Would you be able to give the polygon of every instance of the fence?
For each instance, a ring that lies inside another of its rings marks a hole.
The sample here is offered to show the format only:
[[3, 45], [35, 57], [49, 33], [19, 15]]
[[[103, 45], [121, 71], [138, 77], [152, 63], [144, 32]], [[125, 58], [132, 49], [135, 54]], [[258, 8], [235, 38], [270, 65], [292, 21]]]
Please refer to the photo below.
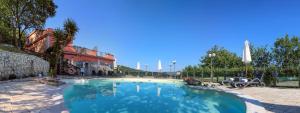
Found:
[[270, 85], [271, 86], [284, 87], [300, 87], [299, 78], [300, 73], [299, 72], [300, 70], [297, 68], [280, 69], [272, 68], [252, 68], [248, 70], [248, 74], [246, 76], [245, 72], [245, 68], [236, 68], [224, 69], [217, 68], [213, 70], [208, 69], [210, 68], [203, 68], [205, 69], [192, 70], [183, 72], [182, 75], [184, 77], [191, 77], [204, 81], [211, 81], [211, 71], [212, 71], [213, 77], [213, 82], [220, 82], [225, 79], [233, 77], [241, 77], [254, 78], [258, 78], [262, 80], [270, 80], [270, 79], [265, 77], [273, 77], [275, 81], [275, 83]]
[[[229, 69], [215, 68], [212, 73], [213, 75], [213, 82], [220, 82], [226, 79], [234, 77], [258, 78], [262, 80], [266, 80], [262, 78], [265, 77], [274, 77], [276, 81], [276, 83], [275, 84], [271, 84], [271, 86], [286, 87], [298, 87], [300, 86], [299, 81], [299, 73], [296, 68], [290, 69], [283, 69], [263, 68], [249, 68], [247, 76], [245, 73], [245, 68], [240, 67], [242, 68], [231, 68]], [[181, 72], [181, 74], [174, 77], [175, 73], [171, 73], [163, 72], [162, 73], [156, 72], [135, 71], [125, 71], [121, 73], [124, 75], [128, 75], [134, 77], [146, 77], [165, 78], [169, 77], [177, 78], [192, 77], [202, 81], [208, 82], [211, 81], [211, 70], [209, 68], [205, 68], [201, 69]], [[286, 71], [288, 70], [295, 70], [293, 71]], [[271, 76], [264, 76], [268, 74]], [[268, 71], [270, 73], [265, 73]]]
[[281, 75], [278, 77], [277, 78], [276, 86], [285, 87], [299, 87], [300, 83], [299, 85], [299, 77], [298, 77], [294, 75]]

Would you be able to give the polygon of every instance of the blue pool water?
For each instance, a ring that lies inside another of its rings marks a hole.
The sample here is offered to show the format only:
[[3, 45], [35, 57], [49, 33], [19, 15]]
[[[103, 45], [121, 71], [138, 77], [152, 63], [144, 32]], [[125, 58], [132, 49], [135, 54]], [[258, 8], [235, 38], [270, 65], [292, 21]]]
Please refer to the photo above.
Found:
[[112, 81], [114, 80], [86, 80], [75, 83], [69, 87], [64, 90], [64, 94], [65, 106], [69, 109], [71, 113], [246, 113], [246, 108], [244, 102], [234, 95], [222, 92], [211, 90], [198, 90], [192, 89], [186, 86], [181, 83], [162, 83], [140, 82]]

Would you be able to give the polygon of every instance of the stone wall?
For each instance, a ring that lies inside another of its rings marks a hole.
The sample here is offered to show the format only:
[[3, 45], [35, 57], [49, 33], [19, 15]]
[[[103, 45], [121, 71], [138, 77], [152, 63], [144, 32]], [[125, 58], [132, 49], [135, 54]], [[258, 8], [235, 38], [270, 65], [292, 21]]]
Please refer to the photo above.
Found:
[[19, 53], [10, 52], [6, 51], [0, 51], [0, 80], [5, 80], [15, 78], [22, 78], [24, 77], [37, 75], [40, 73], [44, 74], [42, 75], [47, 75], [48, 73], [49, 67], [49, 63], [46, 61], [36, 56], [32, 55], [25, 54]]

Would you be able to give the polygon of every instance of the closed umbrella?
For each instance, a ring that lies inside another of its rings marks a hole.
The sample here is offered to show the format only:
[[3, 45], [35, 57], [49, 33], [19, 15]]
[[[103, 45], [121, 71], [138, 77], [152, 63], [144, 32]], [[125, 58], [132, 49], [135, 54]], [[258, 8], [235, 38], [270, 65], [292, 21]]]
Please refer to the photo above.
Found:
[[162, 71], [162, 67], [161, 60], [158, 60], [158, 74]]
[[246, 76], [247, 74], [247, 64], [248, 64], [252, 61], [251, 57], [250, 48], [249, 42], [247, 39], [244, 44], [244, 46], [242, 60], [244, 63], [246, 67], [245, 71], [246, 69]]
[[162, 67], [161, 60], [158, 60], [158, 71], [161, 72], [162, 71]]
[[142, 69], [140, 67], [140, 62], [137, 62], [136, 69], [138, 70]]
[[138, 71], [138, 76], [139, 78], [140, 71], [139, 70], [141, 69], [140, 64], [140, 62], [137, 62], [136, 68]]
[[114, 69], [117, 69], [117, 59], [115, 57], [115, 61], [114, 59], [113, 65]]

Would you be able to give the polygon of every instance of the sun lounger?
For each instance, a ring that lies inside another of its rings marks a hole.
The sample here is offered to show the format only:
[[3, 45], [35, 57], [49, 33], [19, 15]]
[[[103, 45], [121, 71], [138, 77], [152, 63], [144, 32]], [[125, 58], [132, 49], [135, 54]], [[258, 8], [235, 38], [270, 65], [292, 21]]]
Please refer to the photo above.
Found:
[[231, 78], [221, 81], [220, 85], [221, 84], [222, 85], [229, 84], [234, 81], [234, 78]]
[[231, 86], [235, 88], [243, 88], [249, 86], [265, 86], [265, 85], [260, 79], [256, 78], [251, 80], [243, 77], [235, 77], [233, 81], [233, 82], [230, 83]]
[[244, 87], [242, 86], [246, 85], [245, 80], [243, 80], [247, 78], [241, 77], [235, 77], [234, 79], [230, 84], [231, 86], [235, 88], [240, 87]]
[[248, 82], [247, 83], [244, 87], [251, 86], [265, 86], [265, 84], [258, 78], [256, 78]]
[[189, 85], [201, 85], [201, 81], [191, 78], [187, 78], [183, 80]]

